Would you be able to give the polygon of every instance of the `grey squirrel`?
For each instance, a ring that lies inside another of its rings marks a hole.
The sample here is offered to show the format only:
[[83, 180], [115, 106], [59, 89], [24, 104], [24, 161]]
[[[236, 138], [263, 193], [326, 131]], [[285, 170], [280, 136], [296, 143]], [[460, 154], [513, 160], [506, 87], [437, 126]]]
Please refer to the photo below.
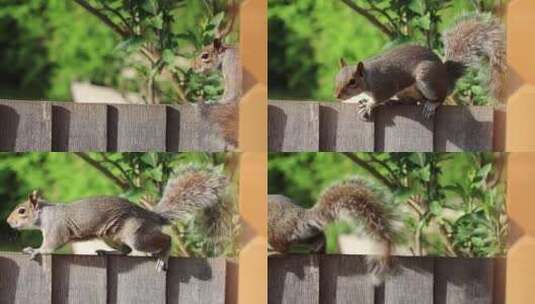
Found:
[[[228, 179], [217, 170], [211, 167], [187, 166], [176, 171], [176, 176], [168, 181], [161, 199], [152, 210], [145, 209], [121, 198], [115, 197], [102, 197], [82, 199], [68, 204], [54, 204], [46, 201], [35, 191], [29, 195], [28, 200], [18, 205], [8, 217], [7, 222], [12, 228], [20, 230], [24, 229], [41, 230], [43, 237], [42, 245], [38, 248], [26, 247], [23, 252], [30, 255], [31, 259], [35, 259], [39, 254], [49, 254], [60, 247], [72, 241], [78, 241], [98, 238], [103, 240], [111, 247], [117, 249], [120, 253], [127, 254], [133, 249], [151, 254], [157, 258], [156, 267], [158, 271], [165, 271], [171, 247], [171, 237], [162, 231], [165, 226], [171, 225], [174, 220], [184, 220], [197, 215], [201, 212], [223, 207], [222, 200], [228, 185]], [[218, 223], [206, 223], [206, 225], [218, 225]], [[107, 252], [99, 251], [99, 255]]]
[[[368, 267], [374, 279], [374, 283], [378, 284], [383, 281], [385, 276], [392, 271], [391, 252], [399, 236], [394, 226], [395, 219], [388, 208], [390, 199], [385, 196], [384, 190], [360, 178], [351, 178], [335, 184], [327, 188], [321, 195], [317, 203], [310, 209], [302, 208], [290, 199], [282, 195], [268, 195], [268, 241], [270, 250], [281, 253], [286, 253], [292, 245], [309, 243], [310, 240], [317, 242], [318, 236], [322, 235], [327, 224], [346, 218], [355, 220], [362, 225], [362, 233], [372, 238], [382, 244], [384, 250], [381, 256], [373, 256], [367, 260]], [[319, 249], [317, 244], [312, 245]]]
[[216, 70], [221, 70], [223, 77], [223, 81], [224, 91], [222, 97], [215, 103], [209, 104], [202, 100], [199, 103], [201, 114], [218, 127], [226, 142], [233, 148], [237, 148], [239, 144], [239, 136], [238, 132], [239, 124], [239, 103], [242, 92], [242, 74], [240, 58], [239, 47], [225, 44], [223, 40], [232, 30], [238, 12], [239, 6], [235, 3], [230, 9], [231, 17], [230, 22], [224, 30], [220, 30], [211, 44], [204, 47], [196, 58], [192, 61], [192, 67], [195, 72], [201, 73], [205, 73]]
[[[423, 113], [426, 119], [432, 117], [436, 109], [454, 89], [457, 81], [464, 74], [467, 67], [482, 68], [482, 61], [488, 61], [490, 72], [489, 86], [491, 94], [496, 98], [500, 98], [503, 75], [506, 69], [506, 50], [505, 31], [503, 25], [496, 18], [487, 18], [481, 14], [460, 19], [455, 26], [443, 33], [443, 40], [445, 52], [444, 62], [430, 49], [416, 45], [404, 45], [390, 50], [378, 56], [353, 65], [347, 65], [344, 59], [340, 60], [340, 70], [336, 77], [336, 96], [338, 100], [355, 101], [359, 104], [359, 113], [363, 119], [370, 119], [374, 108], [392, 99], [424, 102]], [[358, 99], [361, 94], [367, 96], [362, 99]]]

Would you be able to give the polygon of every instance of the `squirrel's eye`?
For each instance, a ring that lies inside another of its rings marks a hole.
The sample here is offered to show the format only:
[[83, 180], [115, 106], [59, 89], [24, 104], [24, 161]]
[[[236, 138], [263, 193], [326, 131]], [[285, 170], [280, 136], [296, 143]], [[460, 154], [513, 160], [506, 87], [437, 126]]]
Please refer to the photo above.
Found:
[[357, 83], [356, 80], [357, 79], [352, 78], [354, 79], [351, 79], [348, 83], [348, 85], [353, 86]]
[[204, 53], [201, 55], [201, 59], [208, 59], [209, 58], [209, 54], [208, 53]]
[[26, 211], [26, 209], [24, 208], [20, 208], [18, 211], [19, 214], [24, 214]]

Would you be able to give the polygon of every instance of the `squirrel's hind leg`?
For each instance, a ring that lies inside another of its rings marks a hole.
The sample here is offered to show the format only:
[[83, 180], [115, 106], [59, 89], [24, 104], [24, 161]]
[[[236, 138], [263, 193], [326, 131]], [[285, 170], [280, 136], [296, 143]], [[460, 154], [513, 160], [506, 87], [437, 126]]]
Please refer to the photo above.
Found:
[[125, 243], [134, 249], [140, 251], [149, 253], [153, 256], [157, 258], [156, 267], [157, 271], [161, 272], [166, 270], [170, 252], [171, 244], [171, 237], [157, 229], [150, 231], [140, 229], [136, 235], [132, 238], [125, 240]]
[[415, 71], [415, 83], [418, 90], [425, 100], [423, 108], [423, 114], [425, 119], [430, 119], [434, 114], [436, 110], [444, 101], [447, 95], [448, 86], [447, 79], [447, 72], [444, 65], [440, 62], [430, 61], [424, 61], [419, 64]]

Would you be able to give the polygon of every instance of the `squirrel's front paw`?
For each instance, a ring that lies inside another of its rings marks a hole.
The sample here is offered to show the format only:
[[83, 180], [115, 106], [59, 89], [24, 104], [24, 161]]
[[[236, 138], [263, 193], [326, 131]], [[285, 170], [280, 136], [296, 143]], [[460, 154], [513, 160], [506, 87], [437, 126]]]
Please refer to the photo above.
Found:
[[436, 111], [436, 109], [441, 105], [439, 104], [441, 103], [428, 101], [424, 103], [422, 112], [424, 117], [426, 120], [432, 118], [434, 115]]
[[25, 248], [21, 251], [25, 254], [31, 255], [35, 250], [35, 249], [31, 247], [27, 247]]
[[165, 260], [161, 258], [158, 258], [156, 264], [156, 268], [157, 272], [162, 272], [167, 271], [167, 264]]
[[364, 100], [360, 100], [358, 104], [358, 113], [360, 117], [361, 120], [367, 121], [371, 120], [373, 108], [374, 108], [372, 103], [367, 100], [363, 99]]
[[27, 247], [23, 249], [23, 253], [26, 254], [30, 255], [30, 259], [33, 260], [35, 260], [40, 253], [38, 249], [35, 249], [31, 247]]

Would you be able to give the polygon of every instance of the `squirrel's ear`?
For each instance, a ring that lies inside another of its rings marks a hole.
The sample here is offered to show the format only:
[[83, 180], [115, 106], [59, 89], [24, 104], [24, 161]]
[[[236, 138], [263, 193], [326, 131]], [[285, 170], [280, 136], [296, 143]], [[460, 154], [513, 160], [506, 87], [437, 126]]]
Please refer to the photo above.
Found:
[[347, 66], [347, 64], [344, 58], [340, 58], [339, 61], [339, 67], [342, 68], [346, 66]]
[[213, 45], [214, 49], [218, 51], [222, 49], [223, 45], [222, 46], [222, 42], [220, 38], [215, 38], [213, 42]]
[[364, 70], [364, 66], [362, 62], [359, 62], [357, 65], [357, 70], [356, 68], [355, 74], [356, 76], [363, 77], [365, 72]]
[[34, 190], [29, 196], [29, 200], [32, 207], [37, 208], [40, 196], [39, 192], [36, 190]]

